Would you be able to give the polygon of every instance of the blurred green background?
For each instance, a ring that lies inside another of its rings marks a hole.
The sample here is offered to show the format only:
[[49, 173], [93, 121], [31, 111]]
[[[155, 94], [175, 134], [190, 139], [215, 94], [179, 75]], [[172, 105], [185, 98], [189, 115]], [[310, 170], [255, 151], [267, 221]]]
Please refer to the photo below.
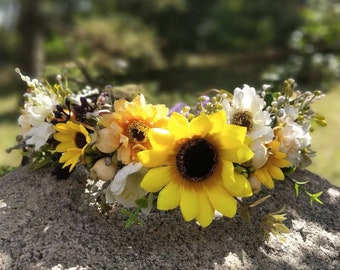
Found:
[[296, 80], [301, 90], [322, 90], [328, 94], [323, 100], [315, 104], [315, 109], [327, 117], [329, 125], [325, 128], [320, 128], [313, 133], [313, 147], [318, 153], [310, 169], [340, 187], [340, 156], [338, 134], [339, 121], [340, 77], [340, 5], [338, 1], [318, 0], [289, 1], [285, 0], [213, 0], [209, 1], [197, 0], [55, 0], [0, 0], [0, 165], [3, 171], [9, 166], [16, 166], [21, 162], [18, 152], [6, 154], [5, 149], [15, 144], [15, 137], [18, 131], [16, 126], [25, 86], [13, 69], [18, 66], [24, 74], [36, 78], [45, 78], [54, 83], [56, 74], [66, 75], [73, 90], [77, 91], [88, 85], [101, 88], [108, 84], [115, 86], [132, 83], [141, 84], [147, 89], [146, 94], [149, 102], [163, 102], [170, 106], [180, 100], [194, 100], [199, 93], [212, 88], [221, 88], [231, 90], [246, 83], [258, 89], [265, 83], [277, 85], [289, 76]]

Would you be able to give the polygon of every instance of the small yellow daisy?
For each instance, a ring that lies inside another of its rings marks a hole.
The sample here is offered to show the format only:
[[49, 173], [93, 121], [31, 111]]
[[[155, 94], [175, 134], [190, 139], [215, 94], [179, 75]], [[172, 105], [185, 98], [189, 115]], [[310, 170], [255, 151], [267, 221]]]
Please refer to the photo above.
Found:
[[281, 169], [287, 167], [291, 166], [291, 163], [286, 159], [286, 153], [279, 151], [280, 147], [280, 142], [274, 140], [266, 145], [269, 151], [269, 155], [266, 164], [260, 168], [255, 170], [254, 174], [260, 182], [262, 182], [267, 188], [271, 189], [274, 187], [274, 183], [273, 179], [278, 180], [284, 180], [285, 177]]
[[57, 132], [53, 135], [54, 139], [60, 142], [56, 148], [56, 152], [63, 153], [59, 160], [60, 163], [64, 163], [63, 168], [67, 167], [67, 166], [71, 165], [69, 171], [71, 172], [77, 164], [79, 160], [84, 154], [86, 148], [91, 141], [91, 137], [90, 137], [88, 132], [85, 127], [81, 124], [74, 123], [71, 121], [64, 123], [60, 123], [54, 126], [54, 127]]

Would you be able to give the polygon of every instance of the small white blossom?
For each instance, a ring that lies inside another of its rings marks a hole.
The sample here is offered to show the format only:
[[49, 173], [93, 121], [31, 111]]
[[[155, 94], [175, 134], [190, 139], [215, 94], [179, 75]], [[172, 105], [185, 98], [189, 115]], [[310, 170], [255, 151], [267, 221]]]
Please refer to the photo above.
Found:
[[311, 136], [309, 132], [309, 128], [310, 128], [308, 124], [302, 126], [292, 121], [288, 121], [283, 128], [279, 129], [276, 135], [281, 144], [280, 149], [287, 154], [287, 159], [293, 164], [299, 168], [303, 160], [303, 156], [301, 150], [311, 145]]
[[135, 201], [145, 196], [147, 192], [139, 186], [142, 179], [146, 172], [143, 168], [142, 163], [129, 163], [117, 172], [113, 180], [108, 187], [106, 191], [106, 203], [113, 203], [117, 201], [125, 207], [137, 207]]
[[38, 151], [42, 146], [46, 144], [47, 140], [55, 133], [55, 131], [51, 123], [44, 122], [39, 125], [35, 126], [34, 126], [26, 133], [25, 140], [28, 145], [34, 145], [35, 151]]
[[261, 140], [254, 140], [256, 141], [252, 141], [250, 145], [251, 150], [254, 152], [254, 155], [252, 159], [252, 166], [256, 169], [263, 167], [266, 163], [268, 159], [269, 152], [268, 149]]
[[56, 94], [50, 89], [46, 87], [36, 79], [30, 79], [30, 77], [22, 75], [19, 69], [16, 69], [16, 72], [20, 75], [22, 80], [25, 81], [30, 89], [30, 92], [26, 93], [24, 96], [26, 100], [24, 107], [22, 111], [22, 115], [18, 119], [18, 123], [21, 128], [21, 135], [24, 137], [27, 144], [35, 146], [35, 150], [39, 150], [55, 132], [51, 124], [48, 124], [54, 116], [54, 111], [58, 103], [58, 98]]

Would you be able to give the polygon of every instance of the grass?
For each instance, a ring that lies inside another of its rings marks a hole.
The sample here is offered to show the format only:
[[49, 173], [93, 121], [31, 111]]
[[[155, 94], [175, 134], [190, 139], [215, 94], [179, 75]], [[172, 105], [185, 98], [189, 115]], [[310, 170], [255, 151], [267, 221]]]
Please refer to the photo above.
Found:
[[15, 167], [19, 165], [21, 160], [21, 156], [19, 151], [17, 150], [12, 151], [10, 154], [6, 153], [6, 149], [16, 144], [16, 140], [15, 139], [18, 134], [19, 130], [16, 123], [15, 118], [18, 111], [18, 103], [16, 95], [9, 95], [0, 99], [0, 160], [0, 166], [6, 166]]
[[340, 142], [339, 138], [340, 118], [339, 119], [340, 111], [339, 101], [340, 99], [340, 84], [328, 93], [325, 98], [314, 104], [313, 108], [325, 116], [328, 124], [326, 127], [321, 127], [315, 130], [312, 134], [312, 147], [317, 153], [309, 170], [323, 177], [340, 188]]
[[[325, 98], [314, 104], [313, 108], [317, 111], [323, 114], [326, 118], [328, 123], [328, 127], [321, 127], [312, 133], [313, 140], [312, 144], [313, 150], [317, 151], [317, 155], [313, 160], [313, 164], [308, 169], [328, 180], [335, 185], [340, 187], [340, 167], [337, 165], [340, 164], [340, 140], [338, 140], [340, 123], [340, 106], [338, 106], [338, 102], [340, 99], [340, 85], [330, 91]], [[0, 98], [0, 166], [9, 166], [14, 167], [19, 165], [21, 160], [21, 154], [16, 150], [12, 151], [9, 155], [5, 150], [15, 144], [15, 138], [19, 130], [16, 123], [16, 119], [18, 111], [18, 103], [16, 95], [13, 94]]]

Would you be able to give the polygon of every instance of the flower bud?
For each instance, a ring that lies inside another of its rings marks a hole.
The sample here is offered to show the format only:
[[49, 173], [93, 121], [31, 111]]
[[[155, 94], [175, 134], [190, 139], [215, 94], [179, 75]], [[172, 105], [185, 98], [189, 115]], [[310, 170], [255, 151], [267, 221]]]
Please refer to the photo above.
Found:
[[253, 194], [258, 194], [261, 190], [261, 183], [255, 175], [251, 175], [249, 179], [249, 182], [252, 188]]
[[109, 163], [107, 158], [101, 158], [103, 159], [99, 159], [90, 170], [90, 177], [94, 179], [97, 179], [105, 181], [112, 180], [115, 175], [117, 169], [116, 164], [110, 163]]

